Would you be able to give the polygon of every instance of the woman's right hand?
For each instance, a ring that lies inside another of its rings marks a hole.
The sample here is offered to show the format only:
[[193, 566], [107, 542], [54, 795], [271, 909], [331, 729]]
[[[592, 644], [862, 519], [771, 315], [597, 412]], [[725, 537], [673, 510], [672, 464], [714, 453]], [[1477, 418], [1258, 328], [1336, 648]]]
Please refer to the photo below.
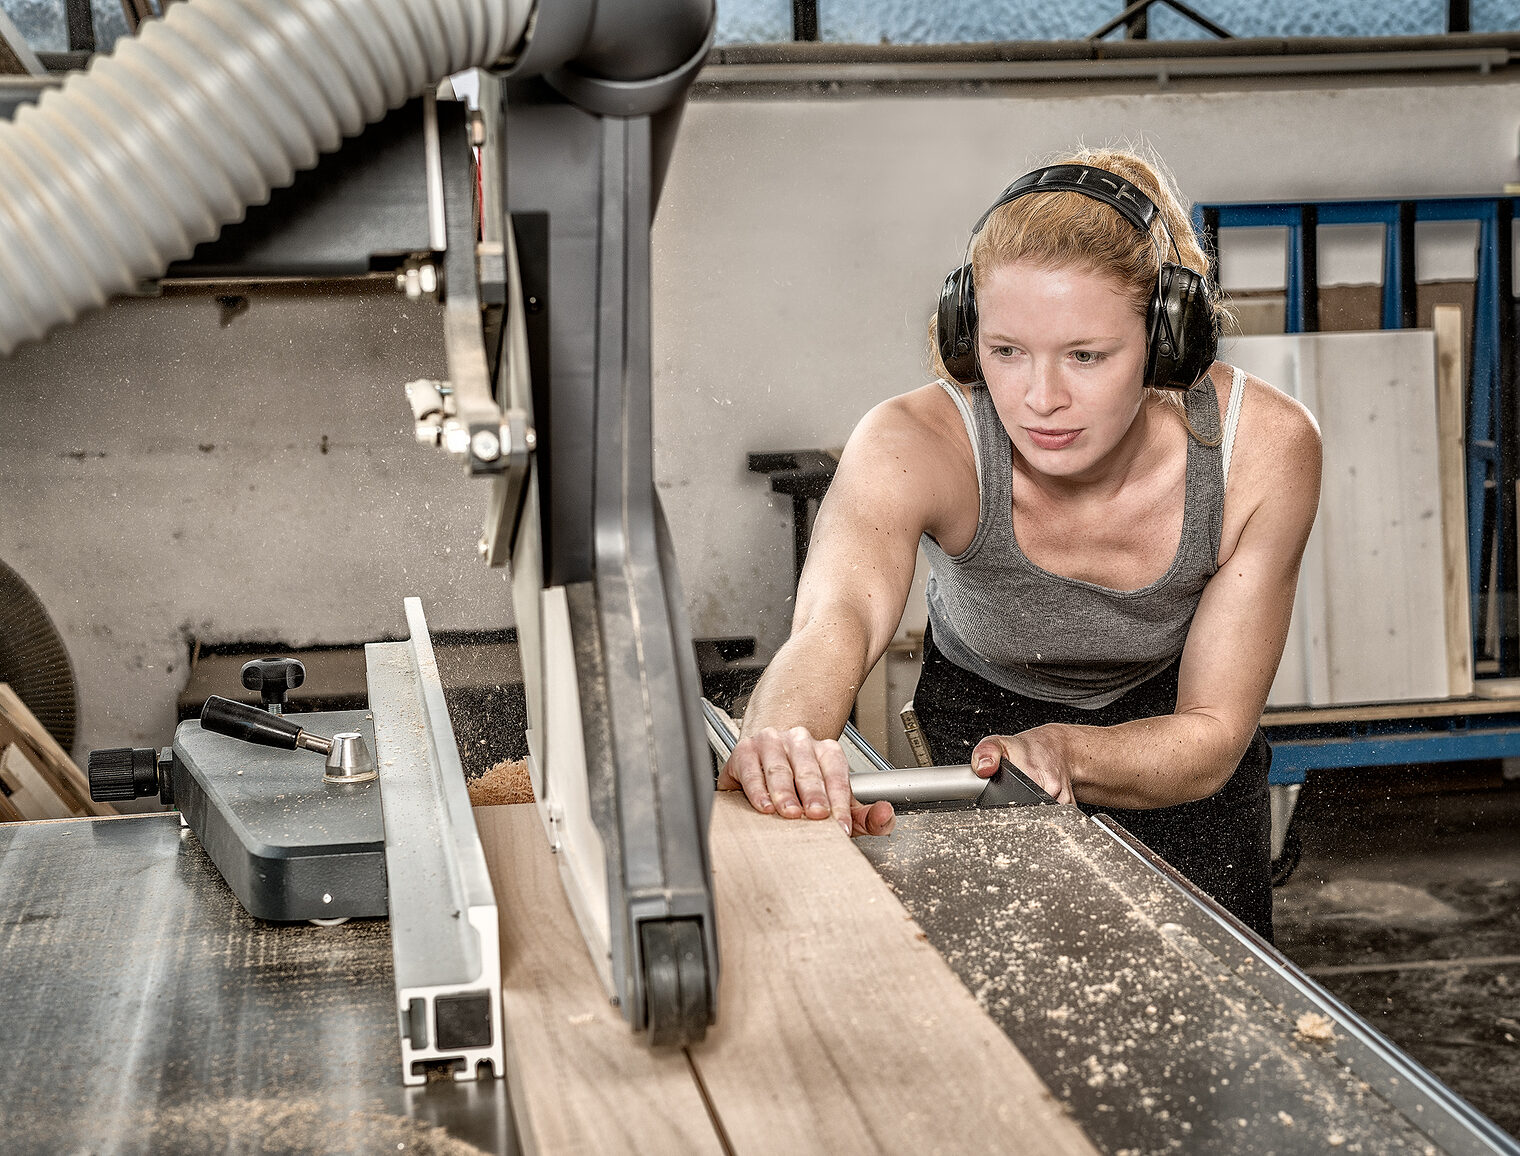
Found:
[[720, 774], [717, 785], [720, 790], [742, 789], [753, 808], [763, 813], [773, 813], [787, 819], [806, 818], [818, 820], [833, 817], [849, 835], [879, 835], [891, 832], [895, 818], [890, 802], [881, 801], [868, 807], [856, 802], [850, 788], [848, 762], [838, 741], [815, 739], [807, 729], [799, 726], [788, 729], [766, 728], [739, 740]]

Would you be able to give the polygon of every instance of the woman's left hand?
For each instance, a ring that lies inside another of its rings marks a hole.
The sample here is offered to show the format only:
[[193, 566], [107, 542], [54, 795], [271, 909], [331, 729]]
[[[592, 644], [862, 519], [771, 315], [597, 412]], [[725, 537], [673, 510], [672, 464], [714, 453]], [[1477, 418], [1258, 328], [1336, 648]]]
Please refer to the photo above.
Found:
[[984, 738], [972, 751], [971, 766], [975, 773], [985, 778], [990, 777], [997, 771], [1001, 759], [1005, 758], [1039, 785], [1059, 803], [1075, 803], [1071, 777], [1071, 764], [1063, 737], [1064, 728], [1058, 724], [1050, 724], [1012, 735], [995, 735]]

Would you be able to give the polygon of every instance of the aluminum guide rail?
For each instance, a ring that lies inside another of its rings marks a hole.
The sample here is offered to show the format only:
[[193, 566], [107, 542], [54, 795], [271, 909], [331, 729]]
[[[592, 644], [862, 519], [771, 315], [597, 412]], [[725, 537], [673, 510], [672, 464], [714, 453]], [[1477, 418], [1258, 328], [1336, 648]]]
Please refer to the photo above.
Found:
[[448, 1065], [458, 1081], [477, 1079], [479, 1064], [488, 1063], [494, 1076], [504, 1075], [500, 967], [497, 909], [421, 604], [417, 598], [406, 598], [405, 609], [411, 637], [405, 642], [366, 645], [369, 700], [375, 720], [376, 753], [384, 819], [391, 932], [404, 1083], [423, 1084], [430, 1066]]

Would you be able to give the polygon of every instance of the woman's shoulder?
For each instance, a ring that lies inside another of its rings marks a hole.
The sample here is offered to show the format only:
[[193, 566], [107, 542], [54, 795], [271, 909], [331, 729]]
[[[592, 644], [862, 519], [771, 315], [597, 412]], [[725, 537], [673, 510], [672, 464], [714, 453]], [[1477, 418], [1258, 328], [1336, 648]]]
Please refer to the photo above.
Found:
[[935, 382], [882, 401], [864, 416], [849, 439], [836, 479], [865, 500], [911, 509], [926, 531], [943, 542], [943, 534], [953, 535], [968, 513], [974, 525], [979, 504], [975, 454], [960, 411], [944, 385]]
[[876, 444], [889, 442], [902, 448], [920, 450], [932, 460], [934, 456], [961, 446], [971, 453], [969, 436], [961, 411], [949, 391], [955, 389], [970, 406], [972, 388], [935, 381], [882, 401], [863, 417], [851, 439]]
[[1213, 376], [1218, 391], [1221, 415], [1227, 410], [1237, 376], [1243, 387], [1234, 453], [1242, 464], [1255, 459], [1277, 463], [1280, 468], [1297, 468], [1310, 456], [1317, 462], [1320, 454], [1320, 436], [1318, 424], [1312, 413], [1298, 400], [1257, 376], [1217, 362]]
[[[1262, 511], [1272, 512], [1263, 525], [1285, 525], [1284, 534], [1302, 544], [1317, 508], [1321, 470], [1321, 443], [1318, 425], [1312, 413], [1294, 398], [1255, 375], [1241, 374], [1243, 390], [1225, 497], [1225, 522], [1221, 558], [1230, 557], [1245, 527]], [[1231, 367], [1215, 365], [1216, 386], [1223, 377], [1220, 402], [1223, 413], [1236, 375]]]

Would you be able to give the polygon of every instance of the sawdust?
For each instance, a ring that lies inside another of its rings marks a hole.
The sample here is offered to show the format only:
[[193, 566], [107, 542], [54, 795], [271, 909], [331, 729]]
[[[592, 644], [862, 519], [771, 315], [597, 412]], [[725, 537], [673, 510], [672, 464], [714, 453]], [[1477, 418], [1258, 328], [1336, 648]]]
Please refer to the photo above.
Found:
[[[309, 1098], [236, 1097], [198, 1099], [178, 1104], [139, 1109], [129, 1115], [132, 1150], [169, 1154], [210, 1153], [278, 1153], [293, 1156], [371, 1156], [380, 1152], [408, 1156], [482, 1156], [482, 1150], [433, 1124], [395, 1114], [376, 1101], [339, 1107], [332, 1102]], [[50, 1140], [40, 1133], [45, 1121], [31, 1121], [38, 1130], [14, 1131], [6, 1121], [6, 1152], [52, 1152], [57, 1135]], [[121, 1131], [93, 1136], [87, 1123], [81, 1132], [88, 1145], [82, 1151], [116, 1150], [122, 1139]]]
[[481, 806], [532, 802], [534, 798], [530, 776], [526, 759], [503, 760], [496, 764], [479, 777], [468, 780], [467, 786], [472, 806]]
[[1297, 1039], [1290, 1019], [1278, 1029], [1262, 1006], [1254, 960], [1227, 961], [1206, 943], [1207, 931], [1179, 897], [1121, 869], [1121, 849], [1080, 816], [1012, 813], [990, 816], [914, 815], [892, 837], [862, 848], [966, 986], [1042, 1075], [1054, 1096], [1072, 1112], [1103, 1150], [1157, 1156], [1180, 1151], [1240, 1151], [1238, 1110], [1249, 1102], [1254, 1112], [1245, 1122], [1256, 1152], [1323, 1142], [1332, 1131], [1344, 1138], [1345, 1150], [1419, 1151], [1418, 1136], [1380, 1107], [1368, 1087], [1318, 1060], [1334, 1041]]
[[1309, 1041], [1322, 1042], [1332, 1042], [1337, 1038], [1331, 1020], [1322, 1014], [1311, 1012], [1306, 1012], [1298, 1017], [1295, 1028], [1295, 1033], [1298, 1038]]

